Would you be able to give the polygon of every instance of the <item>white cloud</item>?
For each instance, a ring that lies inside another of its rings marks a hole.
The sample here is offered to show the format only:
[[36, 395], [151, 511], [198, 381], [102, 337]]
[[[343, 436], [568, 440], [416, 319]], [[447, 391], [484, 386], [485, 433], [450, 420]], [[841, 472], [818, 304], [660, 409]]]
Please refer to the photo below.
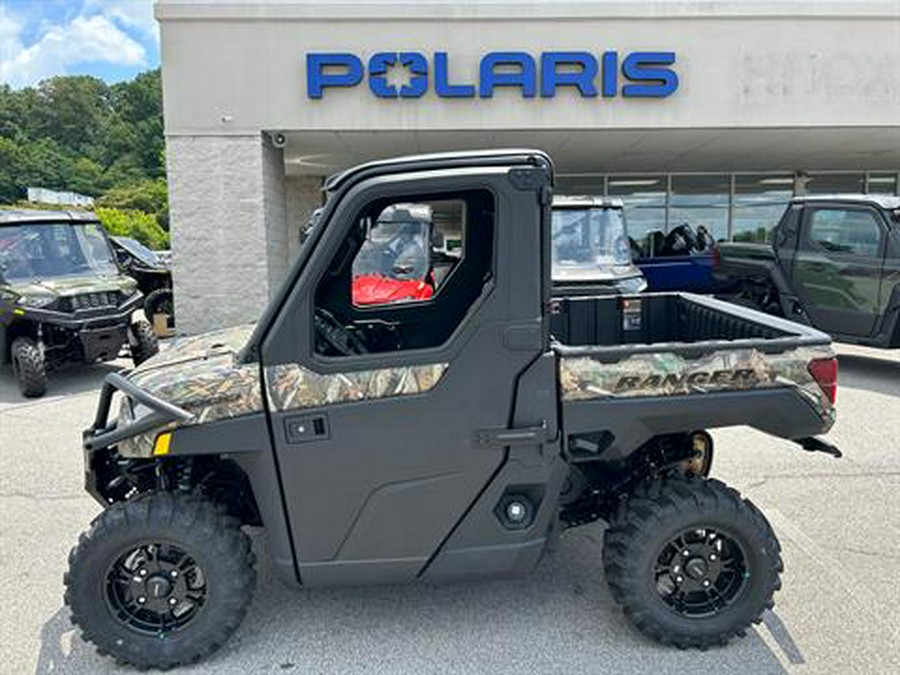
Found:
[[2, 46], [0, 53], [0, 81], [18, 87], [33, 84], [44, 78], [65, 73], [67, 66], [79, 63], [105, 63], [128, 66], [146, 66], [146, 52], [143, 46], [118, 27], [108, 16], [99, 14], [89, 17], [82, 15], [63, 25], [53, 25], [33, 44], [26, 47], [22, 44], [20, 36], [21, 24], [4, 12], [0, 17], [0, 39]]
[[83, 11], [84, 14], [98, 13], [111, 19], [129, 29], [135, 29], [145, 36], [159, 42], [158, 24], [155, 19], [153, 12], [153, 0], [86, 0]]

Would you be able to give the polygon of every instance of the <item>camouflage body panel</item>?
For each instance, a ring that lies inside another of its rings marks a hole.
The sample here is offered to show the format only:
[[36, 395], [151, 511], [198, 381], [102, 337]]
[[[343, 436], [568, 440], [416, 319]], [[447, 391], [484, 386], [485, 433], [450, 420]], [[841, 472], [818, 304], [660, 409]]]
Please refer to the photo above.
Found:
[[[128, 375], [128, 379], [141, 388], [159, 398], [182, 408], [194, 415], [191, 425], [259, 412], [263, 410], [263, 404], [258, 363], [236, 364], [236, 354], [245, 343], [254, 329], [254, 325], [244, 325], [191, 337], [175, 340], [171, 346], [145, 362]], [[118, 448], [121, 455], [134, 457], [147, 457], [151, 454], [154, 438], [161, 429], [120, 442]], [[124, 402], [119, 415], [120, 422], [127, 419], [132, 413]]]
[[564, 402], [609, 398], [681, 395], [693, 393], [783, 387], [794, 387], [808, 400], [825, 420], [834, 421], [834, 409], [806, 368], [811, 360], [834, 358], [834, 353], [829, 346], [796, 348], [780, 354], [765, 354], [755, 349], [720, 350], [702, 357], [689, 359], [672, 352], [638, 354], [613, 363], [604, 363], [593, 357], [561, 357], [560, 362], [560, 382]]
[[[236, 354], [246, 342], [254, 327], [242, 326], [175, 341], [172, 346], [145, 362], [128, 376], [134, 384], [157, 397], [182, 408], [195, 416], [188, 424], [199, 424], [261, 412], [264, 408], [258, 363], [241, 364], [236, 362]], [[296, 364], [275, 365], [266, 369], [267, 394], [273, 410], [280, 411], [316, 407], [332, 404], [421, 393], [434, 388], [448, 366], [444, 363], [329, 374], [320, 374]], [[163, 428], [122, 441], [118, 447], [120, 455], [130, 457], [150, 457], [156, 434]], [[132, 411], [128, 402], [123, 402], [119, 415], [119, 423], [128, 423], [138, 411]]]
[[323, 406], [331, 404], [417, 394], [429, 391], [437, 384], [448, 367], [447, 363], [440, 363], [331, 374], [319, 374], [295, 364], [278, 365], [265, 368], [266, 390], [272, 410], [281, 411]]

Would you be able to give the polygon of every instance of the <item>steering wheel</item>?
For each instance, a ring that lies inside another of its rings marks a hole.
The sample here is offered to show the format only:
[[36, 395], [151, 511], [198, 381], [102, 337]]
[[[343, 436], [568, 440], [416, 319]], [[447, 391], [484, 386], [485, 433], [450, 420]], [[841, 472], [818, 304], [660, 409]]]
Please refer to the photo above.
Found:
[[330, 349], [344, 356], [364, 354], [369, 351], [365, 345], [355, 334], [342, 324], [327, 310], [316, 307], [314, 315], [314, 323], [316, 331], [316, 342], [317, 352], [326, 353]]

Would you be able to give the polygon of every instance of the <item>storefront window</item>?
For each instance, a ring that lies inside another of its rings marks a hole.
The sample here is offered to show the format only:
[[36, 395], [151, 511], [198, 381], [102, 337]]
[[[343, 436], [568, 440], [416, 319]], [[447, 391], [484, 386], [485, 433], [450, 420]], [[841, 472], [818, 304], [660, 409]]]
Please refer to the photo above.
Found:
[[670, 231], [673, 227], [687, 224], [696, 232], [702, 227], [717, 241], [728, 239], [728, 216], [730, 193], [730, 177], [726, 174], [718, 175], [673, 175], [669, 211], [668, 223]]
[[732, 237], [735, 241], [753, 242], [769, 240], [772, 229], [778, 222], [793, 194], [794, 177], [790, 174], [755, 174], [735, 176], [735, 191], [733, 208]]
[[867, 193], [872, 194], [884, 194], [893, 195], [898, 194], [897, 190], [898, 180], [898, 175], [890, 173], [872, 173], [868, 175], [867, 186]]
[[640, 248], [644, 257], [653, 255], [654, 244], [666, 231], [666, 200], [667, 180], [666, 176], [610, 176], [608, 182], [608, 194], [623, 199], [625, 216], [629, 236]]
[[865, 189], [865, 173], [813, 173], [801, 179], [805, 182], [805, 190], [807, 194], [836, 194], [863, 193]]

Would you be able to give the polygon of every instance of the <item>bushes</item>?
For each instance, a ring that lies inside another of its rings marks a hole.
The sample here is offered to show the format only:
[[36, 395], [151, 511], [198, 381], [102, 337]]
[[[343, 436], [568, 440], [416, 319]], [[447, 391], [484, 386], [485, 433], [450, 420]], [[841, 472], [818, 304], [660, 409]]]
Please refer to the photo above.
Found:
[[168, 233], [158, 224], [156, 216], [137, 210], [127, 210], [112, 208], [97, 207], [94, 211], [108, 234], [114, 236], [121, 236], [133, 238], [154, 250], [166, 249], [170, 246]]

